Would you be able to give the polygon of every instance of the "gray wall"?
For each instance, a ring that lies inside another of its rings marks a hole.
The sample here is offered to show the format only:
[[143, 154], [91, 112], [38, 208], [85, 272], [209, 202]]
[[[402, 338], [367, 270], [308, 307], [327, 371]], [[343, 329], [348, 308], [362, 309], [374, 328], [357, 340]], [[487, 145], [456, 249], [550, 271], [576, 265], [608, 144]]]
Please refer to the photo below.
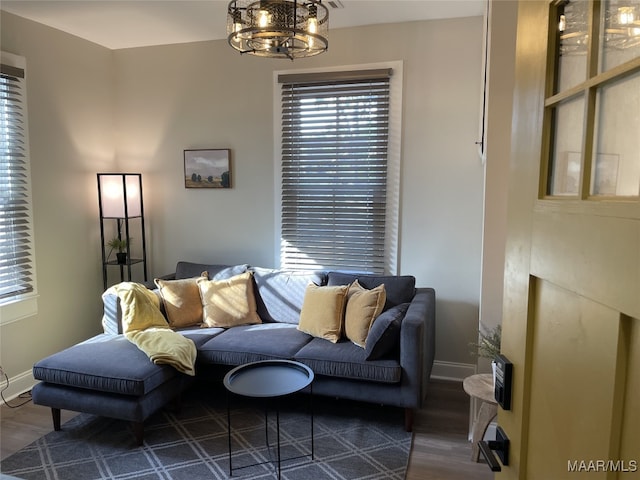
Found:
[[0, 327], [1, 365], [11, 379], [10, 394], [29, 388], [32, 382], [31, 367], [38, 359], [100, 332], [102, 278], [100, 266], [100, 244], [97, 217], [96, 171], [112, 168], [114, 157], [113, 117], [113, 58], [110, 50], [2, 11], [1, 24], [1, 50], [26, 57], [35, 246], [38, 296], [38, 314]]
[[[476, 151], [480, 102], [482, 18], [478, 17], [332, 30], [329, 53], [293, 63], [237, 55], [223, 40], [112, 51], [2, 12], [2, 49], [26, 57], [30, 69], [29, 96], [40, 311], [37, 317], [2, 327], [2, 365], [15, 377], [29, 371], [34, 360], [99, 330], [100, 260], [95, 173], [99, 171], [127, 171], [143, 173], [151, 276], [171, 272], [177, 261], [244, 262], [262, 266], [276, 266], [273, 137], [273, 71], [402, 60], [404, 64], [404, 102], [401, 170], [400, 273], [416, 275], [418, 285], [435, 287], [438, 299], [436, 374], [465, 376], [475, 361], [468, 355], [468, 343], [477, 339], [482, 224], [483, 168]], [[231, 148], [234, 187], [229, 190], [185, 190], [183, 183], [183, 150], [190, 148]], [[45, 331], [33, 326], [47, 324]]]

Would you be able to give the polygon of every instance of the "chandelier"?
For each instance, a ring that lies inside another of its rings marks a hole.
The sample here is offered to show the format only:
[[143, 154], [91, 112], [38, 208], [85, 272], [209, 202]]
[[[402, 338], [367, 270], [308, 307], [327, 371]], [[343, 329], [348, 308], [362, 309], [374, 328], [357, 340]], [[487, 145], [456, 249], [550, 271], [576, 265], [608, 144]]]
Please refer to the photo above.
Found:
[[325, 52], [328, 47], [327, 33], [328, 29], [328, 9], [318, 0], [297, 1], [293, 0], [232, 0], [228, 5], [227, 26], [228, 41], [231, 47], [242, 53], [263, 57], [292, 59], [313, 56]]
[[[605, 49], [625, 50], [640, 45], [640, 2], [636, 0], [612, 0], [605, 5], [608, 5], [602, 16], [602, 39]], [[566, 1], [563, 5], [559, 15], [558, 28], [560, 34], [561, 54], [586, 53], [586, 47], [589, 39], [587, 31], [588, 17], [587, 3], [583, 1]]]

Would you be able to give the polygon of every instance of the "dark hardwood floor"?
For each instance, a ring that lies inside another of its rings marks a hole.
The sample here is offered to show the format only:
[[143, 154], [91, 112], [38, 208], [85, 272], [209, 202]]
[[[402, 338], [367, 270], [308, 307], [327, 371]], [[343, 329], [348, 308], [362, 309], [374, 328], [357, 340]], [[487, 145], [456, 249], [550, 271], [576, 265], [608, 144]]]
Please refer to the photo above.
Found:
[[[493, 474], [486, 464], [470, 461], [471, 447], [467, 440], [469, 420], [469, 397], [464, 393], [461, 383], [432, 380], [425, 407], [416, 414], [414, 429], [413, 445], [407, 473], [407, 480], [486, 480], [493, 479]], [[28, 403], [18, 408], [10, 408], [4, 404], [0, 409], [0, 457], [5, 458], [33, 441], [52, 430], [52, 423], [50, 409]], [[62, 422], [66, 422], [74, 416], [73, 412], [63, 411]], [[15, 399], [10, 404], [18, 404], [23, 400]]]
[[468, 441], [470, 399], [463, 390], [461, 382], [452, 382], [431, 380], [425, 406], [418, 413], [415, 420], [413, 444], [406, 480], [489, 480], [495, 477], [486, 463], [478, 463], [471, 461], [471, 445]]

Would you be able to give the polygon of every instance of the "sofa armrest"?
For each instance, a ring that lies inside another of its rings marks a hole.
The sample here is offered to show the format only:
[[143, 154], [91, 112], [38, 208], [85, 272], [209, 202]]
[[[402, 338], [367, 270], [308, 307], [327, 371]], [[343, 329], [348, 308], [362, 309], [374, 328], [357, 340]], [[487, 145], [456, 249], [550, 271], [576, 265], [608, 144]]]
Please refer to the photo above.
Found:
[[123, 333], [122, 324], [122, 311], [120, 303], [120, 300], [117, 295], [110, 293], [106, 293], [102, 295], [103, 303], [103, 309], [102, 326], [105, 334], [116, 335]]
[[426, 391], [434, 360], [435, 352], [435, 290], [431, 288], [417, 288], [416, 293], [406, 313], [401, 325], [400, 340], [400, 361], [403, 372], [401, 390], [404, 402], [407, 407], [420, 408], [426, 395]]
[[[103, 310], [102, 325], [104, 333], [114, 335], [123, 334], [122, 317], [122, 309], [120, 300], [117, 295], [110, 293], [105, 293], [102, 295], [103, 303]], [[161, 313], [166, 317], [163, 304], [158, 289], [152, 289], [147, 287], [155, 293], [159, 298], [159, 305]]]

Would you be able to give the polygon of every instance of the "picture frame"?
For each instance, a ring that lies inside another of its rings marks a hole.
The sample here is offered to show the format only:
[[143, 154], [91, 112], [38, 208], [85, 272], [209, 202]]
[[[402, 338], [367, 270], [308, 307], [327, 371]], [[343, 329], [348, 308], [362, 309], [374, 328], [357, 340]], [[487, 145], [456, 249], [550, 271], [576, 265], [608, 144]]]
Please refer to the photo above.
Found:
[[231, 158], [230, 149], [188, 149], [184, 151], [184, 174], [185, 188], [190, 189], [227, 188], [231, 188]]

